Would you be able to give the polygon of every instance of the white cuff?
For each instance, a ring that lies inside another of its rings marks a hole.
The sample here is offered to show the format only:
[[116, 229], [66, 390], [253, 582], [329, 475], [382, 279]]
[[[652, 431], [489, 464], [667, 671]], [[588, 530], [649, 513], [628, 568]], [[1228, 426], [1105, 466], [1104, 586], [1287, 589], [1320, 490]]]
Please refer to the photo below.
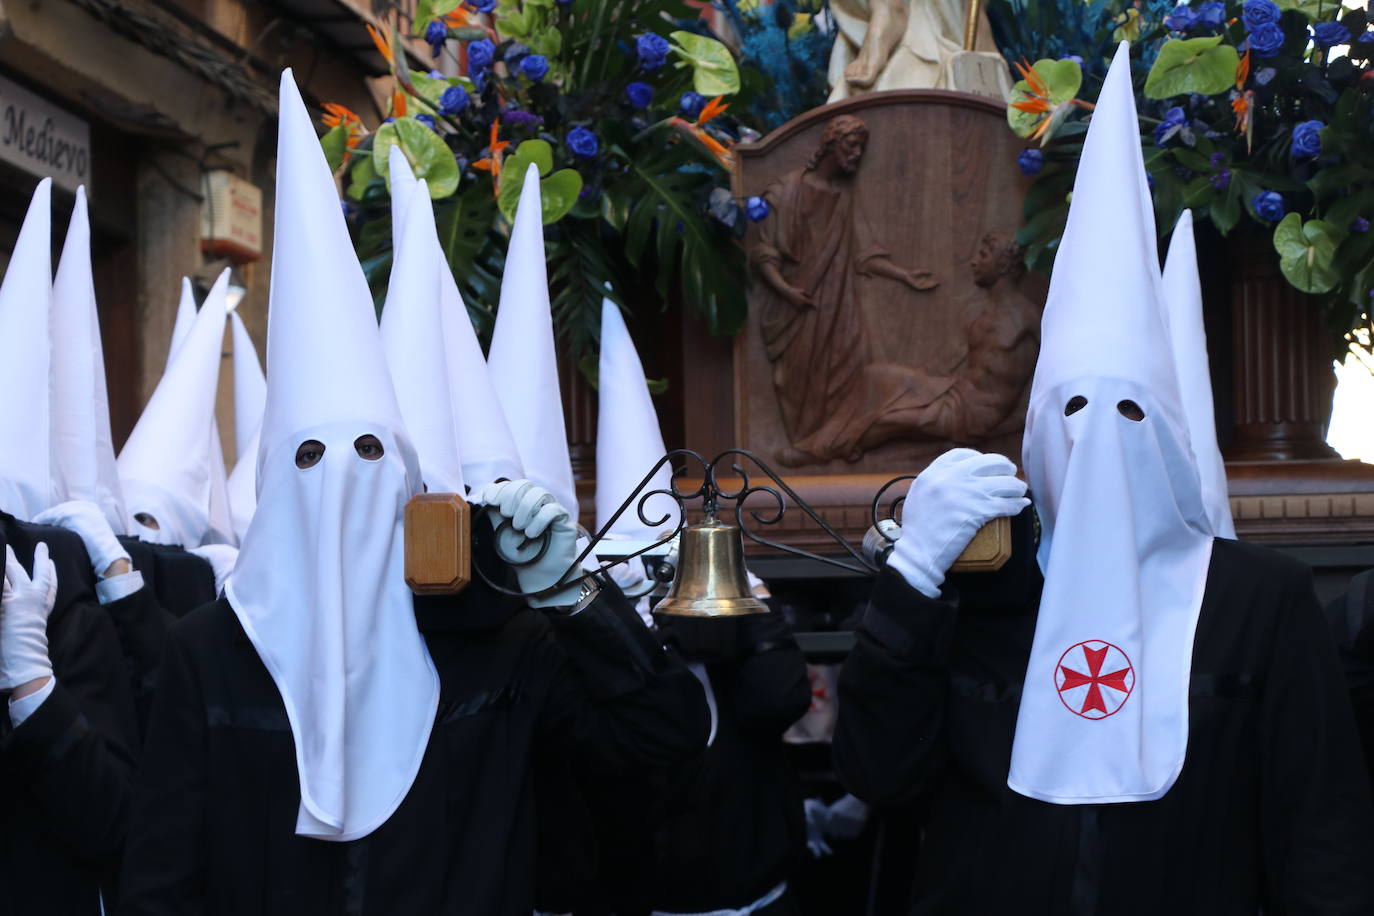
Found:
[[100, 580], [96, 582], [96, 591], [99, 603], [103, 605], [115, 602], [131, 595], [144, 587], [144, 581], [140, 571], [133, 570], [127, 573]]
[[9, 713], [13, 727], [17, 728], [41, 706], [54, 690], [56, 683], [55, 677], [49, 677], [47, 683], [37, 691], [20, 699], [10, 699], [9, 704]]

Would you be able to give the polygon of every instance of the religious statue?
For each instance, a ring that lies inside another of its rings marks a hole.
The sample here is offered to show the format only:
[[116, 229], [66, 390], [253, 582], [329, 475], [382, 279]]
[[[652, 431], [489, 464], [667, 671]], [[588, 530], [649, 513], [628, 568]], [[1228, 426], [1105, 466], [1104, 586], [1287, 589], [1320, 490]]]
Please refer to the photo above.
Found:
[[831, 54], [828, 77], [831, 88], [830, 103], [860, 92], [916, 88], [941, 88], [972, 92], [1004, 100], [1010, 97], [1011, 81], [1007, 65], [993, 43], [987, 21], [975, 0], [831, 0], [830, 10], [839, 29]]
[[874, 366], [859, 284], [860, 277], [887, 278], [917, 291], [929, 291], [939, 284], [929, 270], [902, 267], [882, 248], [857, 206], [852, 183], [865, 151], [869, 128], [853, 115], [840, 115], [825, 124], [819, 146], [802, 167], [782, 175], [763, 192], [774, 215], [762, 223], [750, 249], [750, 261], [769, 291], [760, 315], [760, 327], [786, 434], [791, 443], [776, 456], [781, 464], [793, 467], [841, 458], [855, 462], [864, 452], [859, 442], [877, 417], [908, 400], [913, 388], [921, 384], [901, 367]]
[[919, 405], [907, 404], [887, 412], [867, 430], [860, 444], [864, 449], [897, 439], [946, 441], [958, 445], [972, 445], [1018, 430], [1023, 422], [1025, 401], [1039, 350], [1040, 309], [1017, 285], [1025, 270], [1022, 249], [1008, 233], [987, 232], [969, 266], [975, 283], [971, 300], [960, 303], [960, 313], [976, 315], [966, 330], [967, 355], [943, 378], [929, 378], [923, 388], [941, 391], [930, 403]]

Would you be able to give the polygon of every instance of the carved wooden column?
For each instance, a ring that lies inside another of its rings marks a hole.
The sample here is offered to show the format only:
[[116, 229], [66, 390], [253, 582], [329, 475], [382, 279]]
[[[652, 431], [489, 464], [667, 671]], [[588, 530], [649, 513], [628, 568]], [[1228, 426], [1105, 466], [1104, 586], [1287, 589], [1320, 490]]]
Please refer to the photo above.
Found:
[[1328, 336], [1319, 311], [1311, 297], [1292, 287], [1280, 273], [1276, 256], [1266, 237], [1243, 234], [1231, 238], [1231, 303], [1235, 354], [1234, 395], [1235, 421], [1234, 438], [1225, 456], [1231, 461], [1272, 461], [1338, 459], [1338, 454], [1325, 443], [1335, 384]]

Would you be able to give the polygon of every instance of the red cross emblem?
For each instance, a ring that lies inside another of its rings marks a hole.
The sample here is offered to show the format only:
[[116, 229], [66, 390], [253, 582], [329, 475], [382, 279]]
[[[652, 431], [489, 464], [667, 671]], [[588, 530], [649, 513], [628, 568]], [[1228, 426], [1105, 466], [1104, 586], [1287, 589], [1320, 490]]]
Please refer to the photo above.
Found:
[[1135, 684], [1135, 674], [1132, 664], [1124, 652], [1115, 645], [1099, 640], [1088, 640], [1071, 646], [1061, 657], [1055, 671], [1055, 682], [1059, 697], [1069, 711], [1084, 718], [1097, 721], [1115, 714], [1125, 703]]

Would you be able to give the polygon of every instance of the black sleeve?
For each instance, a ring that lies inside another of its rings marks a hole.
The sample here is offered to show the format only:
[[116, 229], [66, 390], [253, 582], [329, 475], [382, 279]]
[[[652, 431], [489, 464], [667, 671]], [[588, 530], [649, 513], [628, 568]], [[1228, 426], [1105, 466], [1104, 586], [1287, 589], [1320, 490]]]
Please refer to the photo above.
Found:
[[668, 765], [690, 759], [703, 750], [709, 730], [709, 712], [701, 685], [682, 662], [663, 649], [618, 589], [606, 587], [592, 604], [575, 615], [551, 617], [557, 640], [546, 647], [549, 657], [543, 661], [552, 673], [552, 684], [540, 725], [549, 739], [573, 747], [590, 763], [608, 769], [624, 769], [635, 766]]
[[1374, 875], [1368, 864], [1374, 860], [1374, 817], [1363, 761], [1334, 643], [1307, 576], [1295, 577], [1284, 600], [1273, 643], [1269, 674], [1262, 693], [1260, 752], [1263, 842], [1269, 898], [1264, 910], [1291, 916], [1374, 913]]
[[948, 603], [928, 598], [908, 585], [896, 571], [886, 570], [880, 574], [856, 635], [857, 643], [840, 672], [838, 717], [832, 747], [835, 766], [845, 789], [870, 804], [888, 804], [909, 799], [932, 781], [941, 761], [943, 728], [948, 687], [946, 656], [953, 639], [958, 611]]
[[186, 649], [172, 632], [160, 670], [161, 686], [154, 698], [141, 767], [136, 779], [130, 828], [122, 875], [120, 915], [195, 916], [204, 912], [205, 839], [204, 834], [206, 747], [205, 715], [200, 689]]
[[137, 714], [140, 735], [145, 735], [153, 697], [156, 689], [158, 670], [164, 652], [169, 627], [175, 620], [160, 604], [151, 587], [145, 584], [143, 588], [123, 598], [105, 605], [105, 611], [113, 622], [123, 653], [127, 677]]
[[736, 670], [734, 680], [735, 709], [743, 728], [779, 736], [808, 710], [811, 699], [811, 687], [807, 677], [805, 659], [782, 614], [774, 607], [768, 613], [739, 618], [740, 633], [743, 658]]
[[6, 779], [26, 793], [43, 813], [46, 826], [83, 858], [105, 863], [112, 871], [123, 846], [128, 819], [135, 741], [131, 699], [122, 677], [122, 662], [113, 629], [97, 605], [81, 602], [68, 606], [49, 628], [50, 656], [57, 684], [45, 701], [5, 738]]

